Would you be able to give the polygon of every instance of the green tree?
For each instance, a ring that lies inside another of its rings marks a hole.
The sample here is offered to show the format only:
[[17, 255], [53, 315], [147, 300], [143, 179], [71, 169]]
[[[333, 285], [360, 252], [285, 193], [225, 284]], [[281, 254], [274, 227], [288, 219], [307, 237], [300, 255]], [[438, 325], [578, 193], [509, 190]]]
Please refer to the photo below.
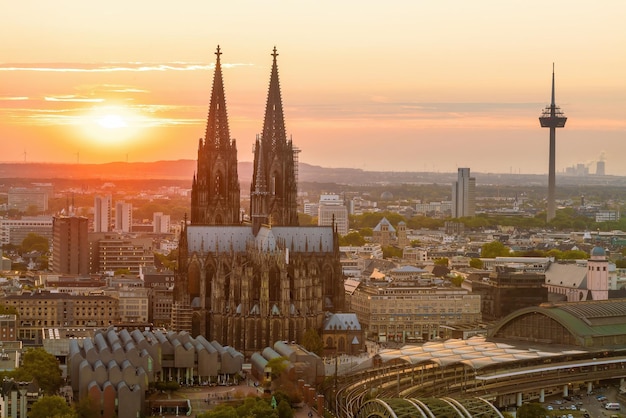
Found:
[[77, 418], [100, 418], [100, 411], [97, 409], [88, 396], [85, 396], [73, 405], [74, 409]]
[[510, 256], [510, 248], [506, 247], [502, 242], [498, 241], [494, 241], [492, 242], [483, 244], [481, 248], [481, 257], [486, 258], [492, 258], [506, 256]]
[[13, 377], [16, 381], [30, 381], [35, 379], [43, 391], [47, 394], [51, 395], [57, 392], [62, 384], [62, 376], [57, 359], [42, 348], [40, 347], [27, 349], [23, 356], [23, 361], [21, 366], [9, 373], [9, 377]]
[[49, 250], [49, 244], [48, 239], [40, 235], [34, 233], [30, 233], [22, 240], [21, 247], [21, 251], [24, 252], [38, 251], [46, 254]]
[[360, 233], [355, 231], [352, 231], [345, 235], [346, 236], [341, 236], [338, 243], [342, 246], [363, 246], [366, 242], [364, 237]]
[[130, 275], [130, 270], [126, 268], [122, 268], [114, 271], [114, 275], [116, 276], [121, 275]]
[[76, 418], [76, 415], [73, 409], [69, 406], [64, 398], [60, 396], [45, 396], [34, 402], [28, 415], [31, 418]]
[[445, 257], [441, 257], [443, 258], [436, 259], [434, 262], [435, 265], [442, 266], [448, 266], [449, 262], [449, 259]]
[[293, 418], [294, 414], [294, 412], [290, 405], [287, 401], [283, 399], [278, 404], [276, 409], [278, 413], [279, 418]]
[[309, 328], [304, 334], [301, 342], [303, 347], [309, 351], [321, 356], [323, 352], [324, 343], [323, 343], [322, 339], [319, 334], [315, 328]]
[[227, 405], [219, 405], [210, 411], [203, 413], [197, 415], [197, 418], [237, 418], [241, 416], [237, 414], [237, 410], [234, 407]]
[[484, 267], [484, 263], [478, 258], [472, 258], [471, 260], [470, 258], [469, 266], [473, 268], [479, 269], [483, 269]]
[[273, 380], [279, 378], [286, 369], [287, 365], [287, 358], [280, 356], [282, 357], [277, 357], [270, 359], [267, 363], [267, 367], [271, 367], [271, 376]]
[[399, 248], [391, 246], [386, 246], [382, 248], [383, 252], [383, 257], [386, 258], [392, 258], [394, 257], [401, 258], [403, 254], [403, 250]]
[[450, 280], [453, 286], [457, 287], [461, 287], [462, 283], [464, 280], [465, 279], [461, 276], [455, 275], [450, 278]]
[[568, 260], [587, 259], [590, 255], [586, 252], [581, 250], [566, 250], [568, 251], [564, 251], [562, 255], [562, 259]]
[[303, 213], [298, 213], [298, 221], [299, 225], [303, 226], [306, 225], [316, 225], [317, 223], [318, 222], [313, 223], [313, 217], [310, 215]]
[[537, 403], [529, 403], [523, 405], [517, 409], [516, 418], [529, 418], [546, 417], [547, 411], [541, 404]]

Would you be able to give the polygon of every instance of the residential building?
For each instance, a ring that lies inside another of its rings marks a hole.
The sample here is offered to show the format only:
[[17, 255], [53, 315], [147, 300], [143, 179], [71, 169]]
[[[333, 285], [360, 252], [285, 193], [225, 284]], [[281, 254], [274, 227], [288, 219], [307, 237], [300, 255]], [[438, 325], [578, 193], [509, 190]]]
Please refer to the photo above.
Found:
[[471, 217], [475, 215], [475, 189], [476, 179], [470, 176], [470, 168], [458, 168], [458, 180], [452, 184], [452, 218]]
[[112, 206], [112, 200], [111, 195], [106, 195], [104, 196], [96, 196], [94, 199], [94, 215], [93, 232], [110, 232], [111, 228]]
[[153, 215], [153, 233], [161, 234], [170, 233], [170, 215], [166, 215], [161, 212], [155, 212]]
[[124, 201], [117, 201], [115, 207], [115, 231], [118, 232], [129, 233], [133, 224], [133, 213], [132, 204]]

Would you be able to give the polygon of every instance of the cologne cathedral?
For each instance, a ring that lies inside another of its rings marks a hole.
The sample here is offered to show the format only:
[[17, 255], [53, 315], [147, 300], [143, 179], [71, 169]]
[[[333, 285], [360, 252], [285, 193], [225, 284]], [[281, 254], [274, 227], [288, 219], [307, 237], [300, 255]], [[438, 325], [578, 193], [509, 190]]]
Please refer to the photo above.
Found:
[[190, 222], [186, 224], [179, 243], [179, 270], [175, 290], [172, 324], [177, 331], [185, 330], [232, 347], [248, 355], [261, 350], [279, 340], [300, 341], [305, 331], [312, 328], [321, 331], [326, 312], [341, 312], [344, 307], [344, 288], [339, 256], [337, 230], [331, 226], [299, 226], [297, 212], [297, 150], [286, 134], [277, 63], [277, 53], [274, 47], [268, 95], [262, 132], [255, 141], [249, 217], [244, 217], [240, 208], [240, 189], [237, 168], [237, 149], [235, 140], [230, 137], [223, 79], [218, 45], [213, 83], [205, 136], [198, 143], [197, 169], [192, 182]]

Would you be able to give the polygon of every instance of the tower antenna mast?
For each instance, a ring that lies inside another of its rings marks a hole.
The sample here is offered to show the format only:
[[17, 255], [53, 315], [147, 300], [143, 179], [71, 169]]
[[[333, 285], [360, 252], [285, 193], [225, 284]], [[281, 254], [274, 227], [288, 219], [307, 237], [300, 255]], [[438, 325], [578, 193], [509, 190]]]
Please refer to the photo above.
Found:
[[555, 153], [555, 148], [556, 128], [564, 128], [567, 118], [555, 102], [555, 81], [554, 62], [553, 64], [551, 100], [551, 104], [545, 107], [539, 119], [541, 127], [550, 129], [549, 156], [549, 171], [548, 188], [547, 211], [547, 223], [555, 218], [556, 211], [555, 196]]

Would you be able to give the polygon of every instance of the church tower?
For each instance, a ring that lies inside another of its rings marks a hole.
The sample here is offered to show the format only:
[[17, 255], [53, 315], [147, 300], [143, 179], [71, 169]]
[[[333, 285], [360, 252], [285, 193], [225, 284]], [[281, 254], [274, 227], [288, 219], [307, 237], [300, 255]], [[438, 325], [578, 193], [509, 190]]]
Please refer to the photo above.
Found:
[[599, 244], [591, 250], [590, 257], [587, 263], [587, 287], [591, 294], [590, 300], [607, 300], [608, 298], [609, 283], [608, 260], [605, 250]]
[[197, 170], [192, 182], [191, 203], [191, 224], [200, 225], [233, 225], [240, 224], [240, 189], [237, 168], [237, 156], [236, 141], [230, 137], [224, 89], [220, 59], [221, 53], [219, 45], [215, 54], [217, 56], [205, 136], [199, 140], [197, 164]]
[[250, 210], [253, 229], [255, 235], [263, 224], [286, 226], [298, 226], [297, 207], [297, 197], [296, 160], [297, 150], [293, 146], [292, 141], [286, 137], [284, 118], [277, 64], [277, 51], [275, 47], [272, 54], [273, 62], [265, 113], [263, 132], [256, 140], [254, 150], [254, 171], [251, 186], [251, 206]]

